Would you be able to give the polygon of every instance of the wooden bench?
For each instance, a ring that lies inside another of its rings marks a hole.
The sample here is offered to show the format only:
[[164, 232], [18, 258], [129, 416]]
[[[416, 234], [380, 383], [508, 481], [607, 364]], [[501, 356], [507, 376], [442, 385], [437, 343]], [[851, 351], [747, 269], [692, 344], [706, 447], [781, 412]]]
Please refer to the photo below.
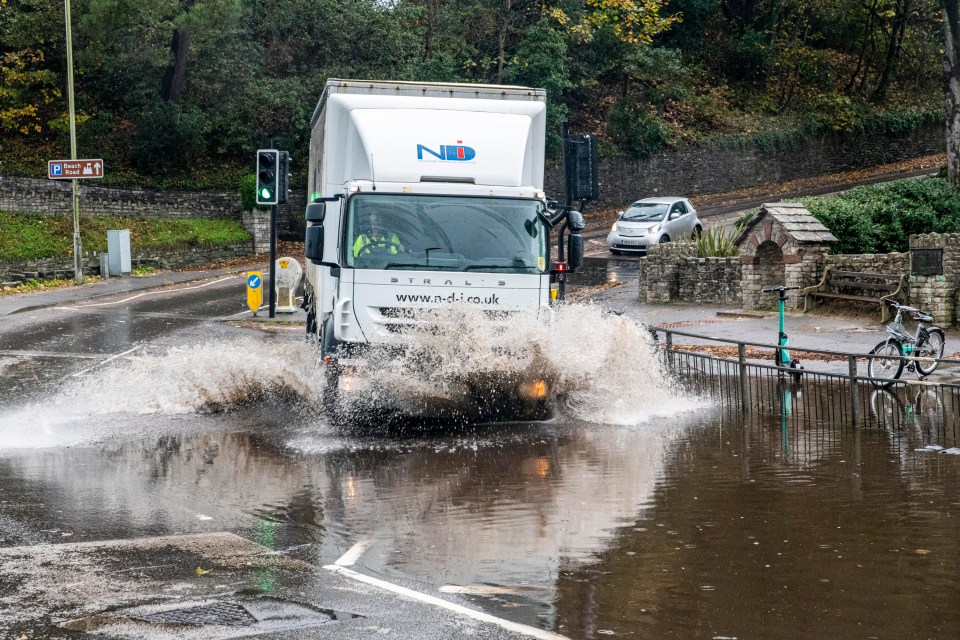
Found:
[[[804, 296], [804, 313], [810, 309], [812, 299], [821, 299], [876, 303], [881, 306], [881, 321], [885, 323], [891, 316], [886, 300], [895, 298], [902, 292], [907, 274], [890, 274], [848, 271], [827, 267], [819, 284], [802, 289], [800, 293]], [[863, 292], [871, 292], [876, 295], [853, 294], [842, 292], [852, 290]]]

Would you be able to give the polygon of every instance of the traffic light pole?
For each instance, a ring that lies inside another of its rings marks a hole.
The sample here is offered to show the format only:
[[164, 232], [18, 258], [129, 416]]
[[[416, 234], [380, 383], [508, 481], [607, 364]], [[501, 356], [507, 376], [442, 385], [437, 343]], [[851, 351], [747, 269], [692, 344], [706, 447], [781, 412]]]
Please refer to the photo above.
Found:
[[275, 318], [276, 300], [275, 277], [276, 249], [276, 223], [277, 205], [272, 205], [270, 209], [270, 249], [269, 290], [269, 318]]

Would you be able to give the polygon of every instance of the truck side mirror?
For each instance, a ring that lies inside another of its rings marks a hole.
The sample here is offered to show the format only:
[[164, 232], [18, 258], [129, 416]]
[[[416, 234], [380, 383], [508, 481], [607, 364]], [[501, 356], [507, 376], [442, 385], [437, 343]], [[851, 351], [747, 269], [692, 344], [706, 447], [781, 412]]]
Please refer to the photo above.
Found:
[[305, 213], [305, 220], [309, 223], [321, 223], [325, 220], [326, 202], [321, 201], [319, 202], [312, 202], [307, 205]]
[[315, 264], [320, 264], [323, 259], [323, 238], [324, 228], [322, 224], [315, 224], [307, 227], [305, 237], [305, 257]]
[[585, 228], [585, 223], [582, 214], [576, 211], [569, 211], [567, 221], [570, 231], [570, 235], [568, 239], [568, 265], [570, 271], [575, 271], [583, 266], [584, 254], [584, 239], [582, 233]]

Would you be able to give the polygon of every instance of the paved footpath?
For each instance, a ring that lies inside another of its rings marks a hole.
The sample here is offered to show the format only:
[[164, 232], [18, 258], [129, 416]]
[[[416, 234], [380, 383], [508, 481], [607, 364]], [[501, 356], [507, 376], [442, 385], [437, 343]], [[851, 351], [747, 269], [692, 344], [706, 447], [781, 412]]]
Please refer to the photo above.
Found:
[[[759, 313], [747, 312], [722, 305], [648, 304], [639, 302], [636, 280], [623, 285], [602, 291], [591, 297], [593, 302], [609, 309], [618, 311], [648, 326], [656, 326], [721, 339], [771, 345], [776, 344], [778, 335], [778, 317], [775, 311]], [[786, 314], [785, 327], [791, 344], [796, 348], [866, 354], [887, 335], [879, 318], [866, 313], [861, 316], [844, 316], [817, 311], [807, 313], [791, 312]], [[807, 369], [839, 373], [847, 371], [847, 361], [815, 362], [804, 359], [804, 353], [796, 353]], [[951, 381], [960, 376], [960, 367], [945, 364], [942, 371], [938, 371], [928, 379], [935, 382]], [[947, 329], [945, 357], [960, 351], [960, 333]], [[723, 344], [677, 335], [673, 341], [677, 344]], [[865, 376], [865, 364], [861, 362], [860, 371]], [[913, 325], [908, 323], [908, 329], [913, 330]]]

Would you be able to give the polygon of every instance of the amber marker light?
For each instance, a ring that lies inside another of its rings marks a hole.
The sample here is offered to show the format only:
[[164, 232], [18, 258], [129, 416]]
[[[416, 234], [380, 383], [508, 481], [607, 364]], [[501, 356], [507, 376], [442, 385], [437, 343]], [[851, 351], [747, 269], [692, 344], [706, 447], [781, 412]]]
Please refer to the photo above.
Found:
[[521, 393], [531, 399], [537, 400], [541, 400], [545, 398], [547, 394], [547, 383], [543, 380], [535, 380], [524, 384], [521, 388]]

